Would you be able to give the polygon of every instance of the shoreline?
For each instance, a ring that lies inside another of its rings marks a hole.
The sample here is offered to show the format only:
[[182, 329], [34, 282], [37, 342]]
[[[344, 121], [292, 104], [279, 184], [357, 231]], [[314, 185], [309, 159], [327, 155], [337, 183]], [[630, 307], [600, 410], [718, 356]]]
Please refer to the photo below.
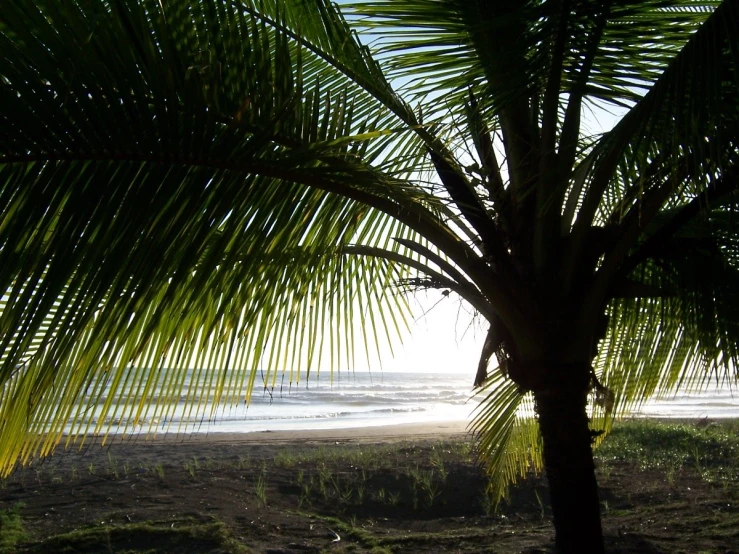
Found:
[[[80, 443], [110, 445], [121, 444], [226, 443], [240, 443], [249, 444], [297, 442], [316, 443], [338, 441], [345, 443], [358, 442], [389, 442], [403, 440], [445, 439], [454, 437], [463, 438], [472, 435], [470, 419], [443, 420], [422, 422], [368, 425], [363, 427], [353, 426], [330, 428], [249, 431], [240, 432], [228, 431], [172, 431], [128, 433], [111, 433], [106, 436], [102, 434], [85, 436], [81, 434], [71, 440], [70, 447]], [[726, 417], [655, 417], [647, 415], [629, 415], [617, 420], [615, 425], [645, 421], [683, 425], [695, 425], [699, 426], [739, 420], [739, 412], [736, 416]], [[64, 444], [70, 436], [66, 434], [61, 436], [60, 447]]]
[[[119, 435], [78, 437], [67, 444], [65, 436], [48, 456], [42, 457], [32, 456], [25, 467], [50, 465], [62, 468], [91, 464], [108, 464], [111, 458], [134, 461], [141, 464], [164, 463], [168, 465], [180, 465], [194, 458], [211, 459], [270, 458], [281, 452], [301, 452], [324, 448], [338, 449], [348, 447], [407, 444], [414, 445], [429, 445], [439, 442], [475, 442], [467, 420], [452, 420], [352, 428], [275, 431], [257, 431], [245, 433], [223, 432]], [[739, 418], [652, 418], [630, 417], [619, 420], [616, 425], [649, 422], [706, 427], [714, 423], [735, 425]], [[24, 467], [19, 465], [16, 470]]]
[[107, 466], [114, 460], [126, 461], [135, 465], [151, 465], [162, 463], [167, 466], [179, 466], [193, 459], [217, 459], [234, 461], [247, 458], [260, 459], [269, 459], [282, 452], [301, 452], [325, 448], [338, 449], [376, 445], [412, 444], [423, 445], [439, 442], [457, 442], [472, 441], [472, 434], [466, 429], [470, 421], [462, 420], [377, 426], [357, 428], [275, 431], [259, 431], [244, 433], [176, 433], [151, 435], [119, 435], [79, 437], [66, 445], [66, 436], [62, 438], [53, 451], [44, 457], [32, 457], [25, 466], [18, 465], [14, 471], [22, 471], [30, 467], [52, 466], [62, 470], [90, 465]]
[[[326, 429], [267, 430], [242, 432], [221, 432], [217, 431], [199, 432], [185, 432], [137, 433], [100, 435], [78, 436], [70, 442], [70, 448], [81, 442], [106, 446], [132, 444], [142, 445], [149, 444], [205, 444], [232, 443], [255, 444], [301, 442], [307, 443], [340, 442], [344, 443], [387, 442], [406, 440], [442, 439], [470, 435], [469, 420], [451, 420], [420, 423], [383, 424], [363, 427], [345, 427]], [[63, 435], [60, 441], [60, 448], [67, 441], [68, 435]]]

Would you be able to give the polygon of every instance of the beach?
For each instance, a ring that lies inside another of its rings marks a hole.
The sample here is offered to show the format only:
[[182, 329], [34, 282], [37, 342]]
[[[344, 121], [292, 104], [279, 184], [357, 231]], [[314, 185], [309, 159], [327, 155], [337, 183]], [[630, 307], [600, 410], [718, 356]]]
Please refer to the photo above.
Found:
[[[466, 420], [363, 428], [242, 433], [220, 433], [123, 438], [119, 436], [106, 446], [92, 439], [81, 449], [69, 448], [14, 472], [2, 485], [0, 509], [22, 521], [26, 536], [8, 552], [371, 552], [377, 554], [393, 552], [553, 552], [553, 533], [544, 477], [530, 474], [511, 490], [508, 498], [495, 510], [484, 494], [487, 477], [476, 460], [473, 439], [466, 433]], [[614, 434], [615, 454], [607, 452], [597, 460], [607, 551], [622, 553], [739, 553], [739, 484], [733, 472], [739, 467], [736, 451], [733, 462], [710, 448], [693, 460], [687, 452], [668, 458], [639, 458]], [[692, 440], [732, 440], [738, 427], [733, 420], [655, 423], [654, 438], [680, 433]]]

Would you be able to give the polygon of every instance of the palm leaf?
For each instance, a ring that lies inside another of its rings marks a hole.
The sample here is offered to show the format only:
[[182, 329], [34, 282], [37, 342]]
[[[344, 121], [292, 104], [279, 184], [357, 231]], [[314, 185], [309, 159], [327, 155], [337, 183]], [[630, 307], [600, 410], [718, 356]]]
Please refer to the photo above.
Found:
[[[389, 191], [429, 227], [438, 227], [436, 202], [422, 190], [409, 188], [391, 172], [381, 172], [365, 162], [390, 154], [399, 141], [389, 141], [386, 126], [394, 118], [383, 106], [331, 65], [317, 64], [319, 45], [285, 29], [287, 14], [261, 14], [215, 1], [191, 6], [119, 1], [108, 3], [14, 5], [3, 14], [2, 98], [11, 109], [4, 111], [0, 169], [3, 203], [0, 286], [4, 292], [2, 311], [2, 471], [37, 452], [48, 453], [67, 429], [69, 442], [81, 433], [106, 433], [116, 420], [129, 429], [168, 420], [183, 393], [193, 417], [203, 417], [203, 406], [248, 399], [263, 367], [265, 387], [275, 387], [277, 368], [287, 368], [289, 383], [298, 383], [305, 372], [351, 366], [356, 339], [387, 340], [404, 327], [407, 306], [390, 285], [408, 276], [406, 269], [381, 257], [365, 258], [342, 249], [359, 239], [393, 253], [407, 250], [391, 236], [423, 242], [411, 228], [386, 216], [399, 210], [384, 198]], [[203, 368], [191, 377], [204, 386], [197, 396], [187, 385], [189, 365]], [[380, 316], [356, 317], [360, 305]], [[358, 74], [362, 60], [354, 59], [351, 71]], [[413, 143], [399, 142], [410, 154]], [[365, 204], [374, 197], [376, 210]]]
[[[638, 282], [648, 284], [662, 295], [646, 299], [617, 299], [610, 308], [611, 323], [601, 359], [604, 384], [619, 392], [618, 411], [624, 414], [656, 394], [672, 394], [678, 389], [700, 390], [710, 381], [721, 384], [732, 382], [737, 377], [733, 362], [737, 357], [739, 300], [736, 293], [739, 276], [737, 268], [737, 247], [730, 215], [721, 208], [702, 214], [685, 226], [675, 238], [664, 243], [650, 260], [634, 270], [632, 275]], [[623, 328], [629, 329], [628, 340], [620, 337]]]

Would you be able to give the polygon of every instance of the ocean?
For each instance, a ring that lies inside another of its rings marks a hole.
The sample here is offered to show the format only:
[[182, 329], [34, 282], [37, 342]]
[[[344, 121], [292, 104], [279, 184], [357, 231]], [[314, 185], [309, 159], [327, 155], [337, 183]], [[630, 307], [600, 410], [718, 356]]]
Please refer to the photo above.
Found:
[[[472, 395], [472, 375], [406, 372], [363, 372], [337, 372], [332, 377], [328, 374], [312, 375], [306, 384], [305, 379], [298, 385], [277, 387], [267, 391], [257, 382], [249, 407], [244, 404], [218, 406], [215, 410], [207, 398], [193, 411], [186, 410], [183, 402], [179, 403], [167, 418], [158, 415], [152, 410], [141, 421], [142, 425], [132, 427], [128, 418], [120, 412], [107, 417], [104, 426], [112, 422], [111, 433], [162, 432], [241, 433], [265, 431], [353, 428], [439, 421], [469, 420], [480, 399]], [[714, 387], [701, 394], [681, 394], [651, 400], [632, 415], [639, 417], [684, 418], [716, 418], [739, 417], [739, 395], [729, 390]], [[93, 415], [93, 426], [98, 419]]]
[[685, 418], [689, 419], [704, 418], [714, 419], [723, 418], [739, 418], [739, 391], [711, 386], [700, 393], [678, 393], [667, 396], [658, 397], [646, 403], [632, 414], [637, 417], [670, 418]]

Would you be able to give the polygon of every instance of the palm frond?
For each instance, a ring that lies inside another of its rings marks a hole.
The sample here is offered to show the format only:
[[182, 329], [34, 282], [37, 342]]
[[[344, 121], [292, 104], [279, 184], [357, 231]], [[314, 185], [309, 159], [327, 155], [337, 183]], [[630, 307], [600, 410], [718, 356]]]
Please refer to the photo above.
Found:
[[[691, 194], [703, 189], [710, 178], [726, 164], [728, 155], [736, 153], [736, 130], [739, 119], [735, 102], [729, 101], [738, 94], [735, 76], [739, 70], [733, 48], [739, 38], [739, 29], [735, 24], [739, 8], [732, 2], [724, 2], [707, 17], [702, 11], [687, 12], [705, 18], [703, 25], [694, 34], [680, 33], [683, 42], [666, 42], [666, 54], [660, 64], [654, 62], [655, 78], [643, 81], [646, 92], [611, 132], [606, 135], [583, 162], [589, 164], [594, 160], [591, 179], [580, 212], [580, 230], [594, 221], [605, 222], [614, 212], [605, 211], [595, 214], [601, 207], [609, 208], [609, 204], [601, 204], [601, 199], [615, 193], [623, 186], [620, 197], [626, 205], [615, 206], [617, 213], [625, 215], [643, 196], [627, 193], [634, 190], [631, 183], [641, 185], [641, 192], [668, 182], [671, 186], [668, 196], [679, 198], [681, 194]], [[620, 164], [623, 178], [613, 178]]]
[[[441, 97], [446, 105], [463, 106], [467, 89], [483, 87], [500, 105], [517, 97], [543, 96], [548, 73], [553, 63], [553, 44], [562, 20], [557, 16], [560, 2], [529, 1], [514, 5], [504, 2], [470, 2], [454, 0], [439, 2], [415, 0], [400, 6], [389, 0], [365, 0], [342, 6], [355, 26], [377, 40], [376, 45], [388, 75], [406, 80], [410, 77], [407, 88], [421, 96]], [[577, 84], [599, 14], [605, 14], [606, 23], [593, 52], [585, 96], [592, 101], [603, 100], [621, 105], [633, 105], [640, 97], [639, 86], [647, 86], [658, 77], [687, 39], [721, 2], [687, 0], [668, 2], [661, 0], [625, 2], [582, 1], [569, 3], [570, 14], [564, 24], [567, 41], [557, 65], [562, 73], [564, 92]]]
[[739, 267], [737, 263], [737, 246], [730, 213], [720, 208], [698, 216], [688, 224], [671, 240], [664, 243], [649, 260], [633, 271], [632, 275], [636, 281], [650, 285], [658, 294], [651, 298], [614, 300], [609, 309], [610, 324], [598, 365], [604, 385], [618, 392], [617, 413], [626, 413], [656, 394], [670, 394], [678, 389], [699, 390], [711, 382], [722, 384], [733, 382], [736, 378], [737, 345], [739, 341], [739, 298], [736, 293], [739, 282]]
[[479, 454], [488, 472], [496, 477], [488, 483], [488, 493], [495, 506], [506, 497], [510, 485], [525, 477], [531, 470], [540, 471], [543, 466], [541, 441], [533, 409], [533, 400], [530, 394], [523, 393], [515, 383], [508, 379], [499, 366], [491, 374], [485, 384], [477, 394], [483, 398], [473, 416], [469, 427], [479, 440]]
[[[128, 430], [171, 420], [176, 400], [187, 390], [185, 401], [192, 419], [225, 403], [248, 398], [263, 369], [265, 387], [275, 386], [280, 368], [294, 384], [310, 371], [351, 367], [356, 341], [388, 341], [404, 328], [408, 307], [392, 285], [410, 276], [407, 268], [386, 257], [361, 257], [344, 247], [358, 242], [421, 259], [392, 237], [428, 245], [413, 227], [436, 228], [443, 241], [458, 243], [439, 223], [443, 208], [426, 191], [402, 180], [402, 165], [385, 164], [385, 172], [370, 165], [373, 160], [391, 160], [399, 148], [411, 160], [422, 142], [401, 139], [392, 126], [399, 118], [357, 82], [374, 78], [368, 57], [327, 64], [320, 61], [352, 47], [333, 41], [325, 52], [313, 26], [328, 31], [313, 21], [311, 40], [289, 25], [291, 13], [256, 11], [253, 5], [204, 2], [195, 4], [121, 1], [14, 5], [2, 14], [0, 72], [3, 102], [0, 166], [2, 210], [0, 246], [2, 422], [2, 472], [37, 452], [48, 453], [67, 431], [69, 440], [87, 432], [106, 433], [117, 420]], [[185, 386], [190, 377], [203, 385], [202, 395]], [[346, 27], [331, 14], [320, 12], [340, 28]]]

